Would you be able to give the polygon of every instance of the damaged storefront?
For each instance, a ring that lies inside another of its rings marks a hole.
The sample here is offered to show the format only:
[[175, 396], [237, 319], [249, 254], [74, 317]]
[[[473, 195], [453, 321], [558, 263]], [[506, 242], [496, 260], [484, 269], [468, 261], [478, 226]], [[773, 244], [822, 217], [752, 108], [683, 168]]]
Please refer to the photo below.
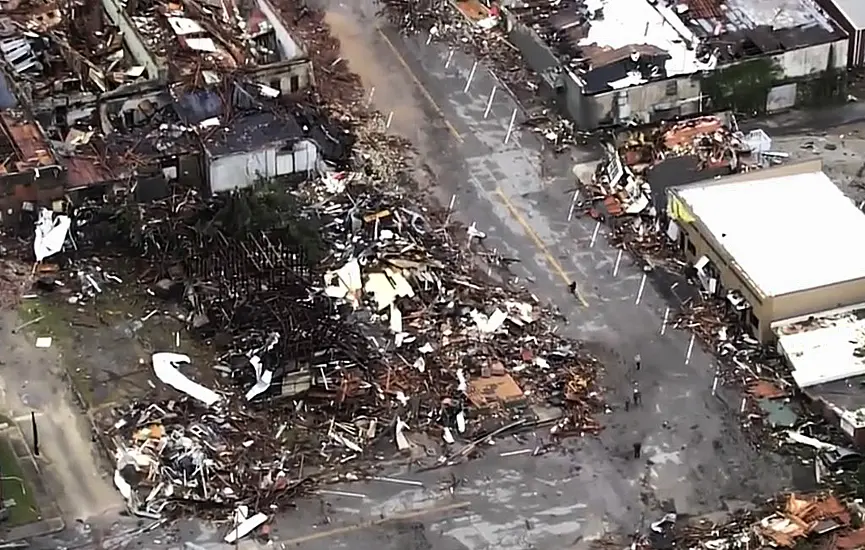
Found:
[[[818, 313], [840, 306], [854, 304], [865, 300], [865, 262], [853, 260], [837, 239], [837, 235], [865, 229], [865, 217], [841, 192], [823, 172], [819, 160], [767, 169], [670, 189], [668, 193], [668, 213], [671, 221], [681, 232], [679, 239], [683, 244], [687, 261], [692, 264], [691, 276], [700, 280], [705, 289], [714, 295], [724, 297], [742, 313], [742, 320], [762, 342], [773, 341], [772, 322], [788, 318]], [[835, 214], [829, 219], [815, 218], [811, 213], [815, 199], [830, 207]]]

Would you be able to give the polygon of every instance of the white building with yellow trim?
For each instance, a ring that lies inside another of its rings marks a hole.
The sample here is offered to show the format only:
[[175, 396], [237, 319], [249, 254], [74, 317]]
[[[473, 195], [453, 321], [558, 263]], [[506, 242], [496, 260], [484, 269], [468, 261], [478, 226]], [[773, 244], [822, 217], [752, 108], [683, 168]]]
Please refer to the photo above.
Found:
[[865, 302], [865, 254], [859, 241], [865, 234], [865, 216], [838, 188], [822, 170], [822, 163], [818, 160], [766, 169], [668, 189], [667, 208], [671, 223], [667, 233], [680, 244], [688, 259], [696, 268], [704, 288], [726, 299], [759, 340], [766, 342], [774, 339], [773, 327], [786, 320], [804, 317]]

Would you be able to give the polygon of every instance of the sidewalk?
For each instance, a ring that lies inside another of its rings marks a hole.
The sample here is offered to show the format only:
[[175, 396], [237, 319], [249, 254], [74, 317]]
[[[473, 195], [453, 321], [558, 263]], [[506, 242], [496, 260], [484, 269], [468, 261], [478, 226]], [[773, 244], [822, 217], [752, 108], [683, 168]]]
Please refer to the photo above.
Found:
[[778, 136], [809, 132], [807, 131], [819, 132], [839, 126], [865, 122], [865, 102], [857, 101], [822, 109], [801, 110], [786, 112], [759, 119], [739, 120], [739, 126], [744, 132], [759, 128], [765, 130], [770, 136], [774, 135]]

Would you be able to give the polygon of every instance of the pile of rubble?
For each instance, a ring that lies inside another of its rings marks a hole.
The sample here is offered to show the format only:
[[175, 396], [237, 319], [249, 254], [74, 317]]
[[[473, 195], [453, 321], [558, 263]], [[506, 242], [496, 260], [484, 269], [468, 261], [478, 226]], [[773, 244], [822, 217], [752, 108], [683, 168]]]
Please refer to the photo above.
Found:
[[[288, 1], [279, 6], [313, 56], [319, 88], [305, 99], [314, 105], [329, 107], [349, 136], [323, 130], [331, 140], [351, 144], [352, 159], [332, 171], [308, 172], [303, 183], [284, 182], [209, 196], [189, 182], [172, 181], [145, 202], [134, 194], [83, 201], [61, 215], [44, 209], [36, 223], [34, 278], [42, 289], [62, 288], [67, 301], [81, 306], [121, 280], [93, 259], [92, 251], [122, 251], [141, 265], [137, 280], [150, 295], [180, 307], [174, 310], [191, 332], [218, 351], [212, 364], [194, 360], [184, 352], [179, 332], [173, 348], [151, 354], [151, 393], [100, 415], [102, 439], [110, 444], [117, 462], [113, 481], [136, 516], [158, 519], [184, 514], [232, 516], [235, 527], [225, 539], [231, 543], [265, 523], [269, 515], [322, 481], [368, 477], [390, 458], [406, 458], [430, 468], [458, 463], [481, 453], [495, 438], [548, 426], [554, 438], [597, 433], [602, 428], [593, 416], [604, 408], [597, 383], [603, 366], [582, 345], [556, 334], [560, 317], [523, 288], [499, 280], [477, 262], [484, 256], [505, 264], [484, 250], [482, 229], [453, 225], [448, 211], [425, 208], [410, 177], [411, 147], [403, 140], [382, 133], [376, 115], [367, 110], [359, 80], [339, 62], [339, 43], [329, 35], [320, 14]], [[115, 143], [117, 156], [138, 167], [137, 144], [153, 140], [140, 133]], [[167, 112], [157, 125], [180, 127]], [[160, 133], [166, 147], [175, 141]], [[530, 451], [546, 452], [545, 444]]]
[[[853, 517], [861, 518], [862, 510], [854, 502], [850, 508], [832, 494], [820, 494], [806, 495], [788, 494], [761, 505], [729, 514], [721, 521], [699, 518], [695, 520], [679, 519], [673, 513], [663, 520], [651, 524], [651, 533], [644, 539], [647, 547], [652, 539], [669, 540], [676, 546], [701, 549], [767, 547], [793, 548], [806, 541], [815, 539], [823, 543], [825, 548], [856, 548], [865, 538], [865, 531], [854, 526]], [[655, 548], [665, 546], [654, 544]]]
[[701, 178], [710, 178], [721, 173], [731, 173], [750, 169], [752, 165], [746, 162], [750, 151], [739, 134], [731, 130], [719, 116], [707, 116], [674, 123], [666, 123], [644, 130], [626, 130], [606, 144], [607, 153], [605, 162], [599, 163], [591, 183], [586, 182], [594, 201], [601, 201], [606, 214], [613, 217], [629, 215], [645, 215], [653, 219], [657, 214], [666, 188], [661, 186], [662, 182], [654, 182], [652, 176], [654, 171], [670, 160], [686, 158], [693, 160], [693, 167], [680, 169], [706, 175]]
[[[777, 404], [784, 402], [794, 393], [795, 385], [789, 375], [789, 370], [783, 358], [776, 350], [762, 344], [751, 336], [729, 303], [713, 297], [697, 297], [686, 302], [671, 323], [671, 327], [691, 333], [694, 340], [719, 359], [713, 390], [713, 394], [719, 387], [728, 387], [741, 393], [741, 404], [733, 401], [730, 406], [738, 408], [745, 434], [753, 446], [763, 448], [779, 446], [785, 441], [771, 435], [790, 425], [776, 425], [771, 417]], [[794, 414], [790, 416], [795, 420], [798, 415]]]
[[311, 8], [305, 2], [285, 1], [277, 1], [274, 6], [279, 10], [283, 20], [291, 23], [291, 33], [307, 50], [313, 65], [317, 86], [308, 92], [309, 98], [316, 104], [327, 106], [329, 113], [333, 118], [355, 125], [360, 125], [374, 115], [367, 108], [367, 99], [359, 76], [349, 70], [348, 66], [341, 54], [339, 40], [332, 35], [322, 12]]
[[124, 49], [123, 34], [118, 28], [104, 22], [108, 19], [101, 4], [87, 1], [63, 2], [32, 0], [16, 0], [7, 5], [0, 20], [5, 46], [2, 55], [17, 81], [23, 83], [27, 95], [33, 99], [42, 99], [60, 94], [87, 91], [94, 93], [102, 93], [142, 79], [145, 74], [145, 67], [141, 65]]
[[629, 132], [625, 142], [620, 149], [626, 164], [637, 174], [641, 174], [653, 163], [672, 157], [695, 155], [705, 168], [719, 167], [737, 164], [740, 154], [750, 154], [742, 135], [730, 127], [722, 117], [713, 115], [700, 117], [674, 122], [667, 122], [647, 132], [638, 130]]
[[606, 158], [598, 164], [590, 181], [583, 181], [582, 212], [604, 222], [609, 221], [612, 227], [611, 238], [613, 244], [651, 262], [663, 264], [680, 272], [685, 263], [677, 260], [678, 254], [673, 245], [676, 235], [666, 228], [666, 189], [673, 185], [681, 185], [718, 176], [744, 172], [760, 168], [771, 141], [762, 131], [756, 131], [745, 135], [735, 129], [735, 120], [727, 120], [721, 116], [704, 116], [681, 121], [665, 123], [645, 129], [630, 129], [610, 137], [605, 144]]
[[[281, 506], [310, 480], [298, 472], [321, 472], [320, 467], [369, 469], [371, 460], [402, 452], [431, 458], [430, 465], [449, 464], [472, 455], [490, 434], [534, 427], [546, 421], [557, 435], [595, 433], [601, 428], [592, 416], [603, 406], [595, 384], [601, 365], [579, 345], [555, 335], [555, 316], [524, 291], [494, 285], [474, 264], [470, 245], [484, 235], [470, 227], [462, 240], [451, 239], [445, 214], [417, 208], [416, 201], [378, 180], [368, 165], [366, 172], [331, 173], [297, 191], [299, 219], [314, 220], [328, 255], [319, 265], [333, 266], [321, 275], [306, 261], [304, 244], [271, 220], [267, 231], [254, 225], [233, 229], [226, 226], [227, 212], [237, 215], [236, 199], [221, 196], [206, 200], [189, 195], [156, 218], [160, 206], [136, 207], [133, 241], [159, 274], [154, 292], [183, 299], [190, 328], [227, 349], [211, 372], [203, 374], [212, 384], [195, 382], [184, 371], [188, 356], [160, 352], [153, 356], [153, 372], [162, 383], [186, 395], [120, 408], [108, 433], [118, 448], [118, 486], [139, 515], [157, 515], [182, 504]], [[561, 407], [562, 416], [540, 419], [532, 410], [535, 402]]]

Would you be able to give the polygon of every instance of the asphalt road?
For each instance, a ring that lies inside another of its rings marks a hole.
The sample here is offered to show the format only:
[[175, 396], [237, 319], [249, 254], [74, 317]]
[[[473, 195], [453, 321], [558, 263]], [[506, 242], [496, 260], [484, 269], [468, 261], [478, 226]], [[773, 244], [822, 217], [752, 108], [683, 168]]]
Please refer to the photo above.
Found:
[[[684, 514], [702, 514], [722, 509], [730, 503], [772, 493], [791, 483], [789, 469], [775, 457], [757, 455], [744, 443], [735, 415], [710, 393], [714, 370], [712, 358], [690, 343], [690, 335], [662, 327], [668, 304], [661, 289], [626, 255], [617, 264], [617, 251], [607, 244], [604, 230], [588, 220], [567, 221], [570, 192], [574, 187], [573, 162], [590, 162], [592, 153], [576, 153], [575, 159], [543, 160], [538, 139], [517, 129], [505, 141], [516, 104], [500, 87], [485, 118], [494, 78], [473, 60], [425, 37], [406, 39], [378, 31], [371, 6], [361, 1], [348, 7], [335, 3], [329, 7], [359, 22], [365, 45], [385, 70], [390, 95], [415, 100], [425, 118], [412, 124], [413, 137], [424, 142], [425, 161], [438, 180], [434, 192], [444, 201], [455, 195], [456, 216], [488, 233], [490, 245], [521, 261], [513, 269], [542, 298], [557, 304], [570, 322], [560, 329], [569, 336], [590, 342], [608, 361], [608, 399], [615, 410], [601, 419], [606, 428], [600, 437], [570, 440], [562, 451], [539, 457], [524, 455], [501, 457], [501, 452], [535, 447], [537, 434], [524, 441], [504, 440], [489, 449], [486, 458], [450, 469], [425, 473], [393, 472], [396, 476], [422, 483], [422, 488], [381, 481], [327, 488], [352, 495], [320, 494], [280, 519], [273, 534], [277, 544], [304, 549], [449, 550], [583, 548], [605, 533], [632, 533], [671, 509]], [[639, 352], [644, 366], [637, 376], [644, 398], [644, 407], [626, 413], [620, 405], [629, 393], [631, 358]], [[218, 532], [197, 524], [182, 525], [175, 539], [211, 548]], [[149, 533], [144, 539], [121, 537], [102, 542], [107, 547], [151, 547], [170, 539]], [[633, 442], [643, 443], [643, 458], [629, 458]], [[570, 296], [565, 285], [572, 280], [578, 283], [579, 297]], [[345, 52], [350, 65], [362, 53]], [[246, 541], [240, 547], [256, 547]]]

